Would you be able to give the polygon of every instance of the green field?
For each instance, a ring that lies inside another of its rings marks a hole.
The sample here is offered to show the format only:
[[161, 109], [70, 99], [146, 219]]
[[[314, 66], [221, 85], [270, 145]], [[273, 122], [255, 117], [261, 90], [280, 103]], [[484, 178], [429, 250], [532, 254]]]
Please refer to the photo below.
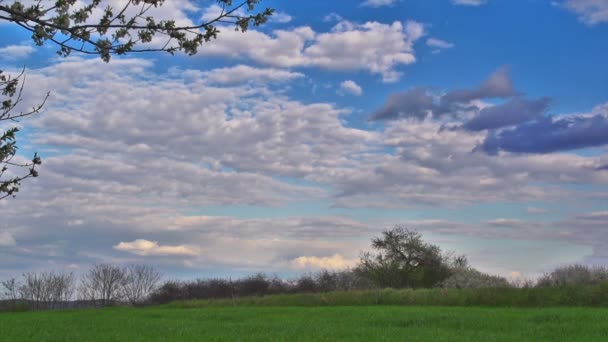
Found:
[[372, 341], [376, 340], [431, 341], [608, 341], [608, 309], [574, 308], [522, 309], [492, 308], [371, 306], [337, 307], [264, 307], [202, 308], [186, 309], [161, 307], [139, 308], [110, 308], [99, 310], [44, 312], [0, 313], [0, 341], [181, 341], [248, 340], [272, 341], [325, 340]]

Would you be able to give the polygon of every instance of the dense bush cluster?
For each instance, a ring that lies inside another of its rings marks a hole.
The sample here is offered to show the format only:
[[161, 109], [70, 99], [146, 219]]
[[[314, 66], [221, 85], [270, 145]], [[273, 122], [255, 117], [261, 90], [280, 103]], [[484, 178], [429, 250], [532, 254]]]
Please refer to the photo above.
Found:
[[467, 289], [482, 288], [509, 287], [512, 286], [507, 279], [497, 276], [489, 275], [469, 267], [453, 268], [451, 274], [448, 278], [439, 283], [439, 286], [445, 288]]
[[306, 274], [292, 280], [285, 280], [275, 276], [270, 277], [264, 274], [260, 274], [240, 279], [201, 279], [189, 281], [167, 281], [150, 295], [150, 302], [156, 304], [167, 303], [178, 300], [237, 298], [281, 294], [308, 293], [339, 291], [348, 291], [360, 289], [367, 289], [373, 287], [372, 283], [350, 270], [342, 271], [329, 271], [325, 270], [314, 274]]
[[537, 280], [537, 286], [540, 287], [574, 285], [583, 285], [598, 284], [608, 282], [608, 268], [604, 267], [590, 267], [583, 265], [570, 265], [556, 268], [555, 270], [550, 273], [544, 275]]

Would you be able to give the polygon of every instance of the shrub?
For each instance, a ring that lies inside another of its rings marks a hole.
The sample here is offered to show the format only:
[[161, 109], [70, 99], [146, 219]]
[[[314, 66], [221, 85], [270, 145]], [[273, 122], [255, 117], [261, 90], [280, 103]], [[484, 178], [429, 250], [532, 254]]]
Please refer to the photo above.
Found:
[[556, 268], [555, 270], [548, 274], [546, 274], [539, 278], [536, 285], [538, 287], [560, 286], [573, 285], [588, 285], [599, 284], [604, 282], [608, 282], [608, 268], [604, 267], [591, 267], [583, 265], [570, 265]]
[[472, 268], [459, 268], [452, 270], [452, 275], [439, 284], [439, 287], [448, 288], [457, 288], [461, 289], [472, 288], [482, 288], [505, 287], [509, 287], [511, 286], [506, 278], [486, 274]]

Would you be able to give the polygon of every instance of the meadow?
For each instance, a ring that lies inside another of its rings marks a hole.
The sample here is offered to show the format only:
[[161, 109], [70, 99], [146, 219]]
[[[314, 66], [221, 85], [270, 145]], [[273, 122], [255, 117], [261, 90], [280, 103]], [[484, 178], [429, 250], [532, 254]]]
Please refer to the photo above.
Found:
[[221, 340], [238, 341], [331, 341], [335, 340], [364, 341], [398, 340], [417, 341], [602, 341], [608, 340], [608, 309], [588, 308], [512, 308], [379, 306], [271, 307], [241, 307], [183, 308], [158, 306], [143, 308], [107, 308], [99, 310], [72, 310], [53, 312], [0, 313], [0, 339], [8, 341], [217, 341]]

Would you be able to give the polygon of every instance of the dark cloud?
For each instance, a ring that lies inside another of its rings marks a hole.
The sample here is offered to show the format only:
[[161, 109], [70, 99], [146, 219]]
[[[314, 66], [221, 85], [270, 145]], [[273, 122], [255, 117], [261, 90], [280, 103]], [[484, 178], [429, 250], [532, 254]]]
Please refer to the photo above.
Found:
[[517, 95], [517, 93], [514, 89], [510, 75], [509, 68], [503, 67], [493, 73], [481, 84], [477, 87], [472, 89], [456, 90], [449, 92], [441, 98], [441, 104], [446, 105], [456, 103], [462, 103], [478, 99], [491, 98], [508, 98]]
[[374, 112], [370, 118], [371, 121], [382, 120], [387, 120], [414, 117], [412, 118], [425, 119], [431, 110], [435, 109], [435, 101], [426, 88], [417, 87], [404, 92], [396, 93], [391, 95], [383, 107]]
[[480, 131], [490, 129], [496, 129], [504, 127], [511, 126], [541, 118], [549, 107], [551, 99], [547, 98], [543, 98], [536, 100], [527, 100], [519, 99], [513, 99], [503, 104], [496, 106], [486, 108], [480, 111], [478, 115], [471, 119], [463, 125], [463, 128], [472, 131]]
[[424, 119], [431, 113], [436, 116], [463, 110], [476, 110], [479, 108], [466, 104], [473, 100], [491, 98], [508, 98], [518, 94], [513, 88], [512, 81], [507, 67], [502, 67], [490, 75], [485, 81], [475, 88], [469, 89], [456, 90], [449, 92], [436, 101], [426, 88], [419, 87], [403, 92], [397, 93], [390, 95], [386, 103], [371, 115], [370, 121], [385, 120], [391, 120], [409, 118]]
[[571, 117], [559, 119], [547, 117], [519, 125], [514, 128], [489, 133], [482, 144], [478, 148], [491, 155], [495, 155], [500, 151], [520, 153], [549, 153], [558, 151], [600, 146], [608, 143], [608, 118], [601, 115], [596, 115], [591, 117]]

